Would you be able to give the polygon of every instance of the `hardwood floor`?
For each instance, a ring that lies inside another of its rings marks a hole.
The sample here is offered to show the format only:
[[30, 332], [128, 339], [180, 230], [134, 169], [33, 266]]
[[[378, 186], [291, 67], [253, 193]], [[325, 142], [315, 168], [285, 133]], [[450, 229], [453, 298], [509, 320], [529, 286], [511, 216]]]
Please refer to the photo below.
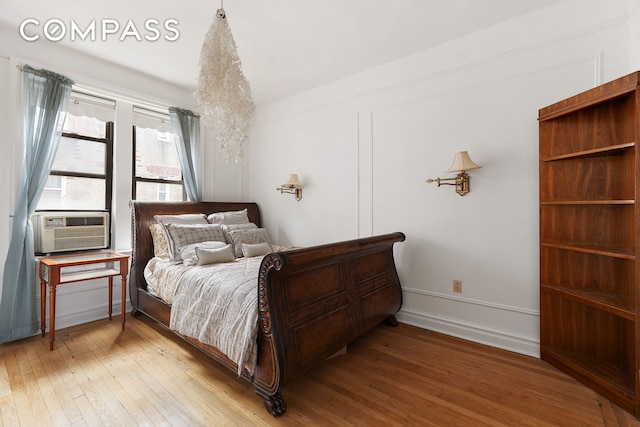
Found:
[[55, 351], [49, 352], [47, 338], [35, 337], [0, 346], [0, 426], [133, 425], [212, 426], [256, 425], [295, 426], [303, 425], [502, 426], [640, 426], [634, 417], [543, 361], [404, 325], [394, 328], [383, 324], [348, 347], [347, 354], [330, 359], [304, 377], [286, 386], [282, 392], [288, 407], [286, 414], [278, 419], [268, 415], [249, 383], [211, 361], [196, 350], [146, 317], [128, 318], [125, 331], [121, 333], [119, 321], [101, 321], [57, 331]]

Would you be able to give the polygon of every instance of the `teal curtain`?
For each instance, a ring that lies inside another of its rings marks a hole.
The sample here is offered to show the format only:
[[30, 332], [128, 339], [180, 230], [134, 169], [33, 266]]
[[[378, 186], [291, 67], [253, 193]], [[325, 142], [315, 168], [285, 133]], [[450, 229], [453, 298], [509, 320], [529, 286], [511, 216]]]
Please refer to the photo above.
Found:
[[170, 107], [169, 112], [174, 133], [178, 136], [177, 148], [182, 170], [183, 178], [188, 199], [192, 201], [202, 201], [202, 189], [200, 171], [200, 118], [191, 111], [182, 109], [175, 107]]
[[9, 251], [4, 266], [2, 293], [0, 304], [0, 342], [6, 342], [33, 335], [39, 329], [36, 295], [35, 261], [33, 232], [30, 217], [34, 211], [52, 167], [66, 115], [67, 105], [73, 82], [67, 78], [47, 70], [37, 70], [25, 65], [23, 72], [24, 144], [24, 163], [13, 216], [12, 229]]

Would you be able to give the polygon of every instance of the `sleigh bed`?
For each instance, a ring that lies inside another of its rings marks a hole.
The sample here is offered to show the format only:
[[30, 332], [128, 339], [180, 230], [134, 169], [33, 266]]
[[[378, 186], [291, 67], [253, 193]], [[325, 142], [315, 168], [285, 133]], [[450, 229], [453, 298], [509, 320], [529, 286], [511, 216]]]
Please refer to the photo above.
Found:
[[[254, 385], [257, 394], [263, 398], [266, 409], [275, 417], [285, 413], [286, 406], [280, 391], [285, 384], [302, 375], [313, 366], [325, 360], [368, 331], [384, 321], [397, 325], [394, 315], [401, 307], [402, 299], [401, 289], [393, 257], [393, 245], [406, 239], [402, 232], [383, 235], [311, 247], [270, 252], [257, 261], [257, 278], [255, 283], [257, 328], [257, 356], [253, 373], [241, 368], [218, 348], [177, 332], [185, 340], [224, 366], [236, 372]], [[172, 305], [149, 292], [144, 269], [155, 255], [150, 225], [157, 223], [154, 216], [198, 213], [207, 214], [246, 210], [249, 221], [261, 227], [260, 208], [254, 203], [189, 202], [140, 202], [132, 201], [132, 217], [133, 248], [130, 278], [130, 296], [134, 315], [144, 314], [169, 327]]]

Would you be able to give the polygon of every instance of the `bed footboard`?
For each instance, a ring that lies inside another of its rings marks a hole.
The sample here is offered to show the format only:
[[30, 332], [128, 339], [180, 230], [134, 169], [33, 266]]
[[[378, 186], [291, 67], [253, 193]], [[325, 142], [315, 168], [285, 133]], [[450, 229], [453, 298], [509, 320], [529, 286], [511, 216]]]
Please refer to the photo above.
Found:
[[254, 378], [255, 391], [265, 399], [265, 406], [275, 417], [285, 412], [286, 406], [280, 392], [282, 386], [301, 375], [380, 323], [386, 320], [397, 324], [394, 315], [402, 305], [402, 293], [393, 255], [393, 244], [406, 240], [403, 233], [392, 233], [384, 235], [290, 251], [272, 253], [266, 256], [261, 265], [258, 285], [261, 337], [258, 365]]
[[[265, 256], [260, 267], [258, 283], [258, 303], [260, 326], [258, 334], [258, 359], [253, 377], [245, 370], [241, 376], [253, 383], [258, 394], [263, 398], [266, 409], [274, 416], [282, 415], [287, 409], [280, 389], [290, 381], [304, 374], [307, 370], [326, 359], [381, 322], [387, 320], [395, 322], [394, 314], [401, 308], [402, 294], [393, 256], [393, 243], [404, 241], [405, 237], [401, 232], [384, 235], [288, 251], [271, 253]], [[154, 214], [210, 213], [247, 209], [249, 220], [260, 226], [261, 220], [258, 205], [254, 203], [198, 202], [146, 202], [132, 201], [133, 252], [129, 284], [133, 314], [144, 313], [168, 327], [171, 307], [148, 292], [144, 274], [144, 267], [154, 254], [149, 224], [155, 223]], [[238, 367], [218, 349], [189, 337], [181, 337], [224, 366], [236, 372]]]

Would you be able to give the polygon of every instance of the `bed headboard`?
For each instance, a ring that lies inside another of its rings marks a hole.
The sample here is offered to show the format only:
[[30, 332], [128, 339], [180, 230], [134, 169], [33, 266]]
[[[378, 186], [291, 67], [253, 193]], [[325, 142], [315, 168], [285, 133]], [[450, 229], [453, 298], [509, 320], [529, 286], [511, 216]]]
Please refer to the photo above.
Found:
[[154, 250], [149, 225], [155, 223], [154, 215], [173, 215], [187, 213], [202, 213], [208, 215], [215, 212], [238, 211], [246, 208], [248, 212], [248, 219], [261, 228], [260, 212], [257, 203], [229, 202], [161, 202], [131, 201], [132, 229], [132, 256], [129, 288], [130, 298], [133, 306], [137, 308], [137, 288], [146, 289], [147, 285], [144, 276], [144, 269], [149, 260], [153, 257]]

